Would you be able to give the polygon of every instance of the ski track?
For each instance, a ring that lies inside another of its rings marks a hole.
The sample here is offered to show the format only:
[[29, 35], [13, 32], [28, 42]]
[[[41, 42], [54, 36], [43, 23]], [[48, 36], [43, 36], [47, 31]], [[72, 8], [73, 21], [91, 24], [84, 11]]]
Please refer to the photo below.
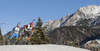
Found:
[[0, 51], [89, 51], [89, 50], [78, 48], [70, 46], [60, 45], [3, 45], [5, 46], [0, 46]]

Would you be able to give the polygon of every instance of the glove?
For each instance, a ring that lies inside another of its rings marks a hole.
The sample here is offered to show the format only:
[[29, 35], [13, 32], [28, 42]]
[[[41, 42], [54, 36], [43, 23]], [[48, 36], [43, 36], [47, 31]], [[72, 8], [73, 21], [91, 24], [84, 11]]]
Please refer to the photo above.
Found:
[[21, 31], [24, 32], [24, 30]]
[[32, 34], [34, 33], [32, 32], [31, 32]]
[[13, 34], [11, 31], [11, 36]]
[[20, 37], [22, 34], [23, 33], [19, 33]]

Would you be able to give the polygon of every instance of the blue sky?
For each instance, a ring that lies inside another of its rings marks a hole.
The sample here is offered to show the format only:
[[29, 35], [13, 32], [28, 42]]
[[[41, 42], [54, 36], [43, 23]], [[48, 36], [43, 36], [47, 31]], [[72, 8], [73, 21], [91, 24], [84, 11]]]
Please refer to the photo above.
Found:
[[[36, 18], [36, 21], [39, 16], [43, 21], [44, 23], [49, 20], [53, 20], [60, 19], [64, 16], [68, 15], [66, 14], [71, 14], [77, 11], [79, 9], [77, 8], [84, 7], [90, 5], [98, 5], [96, 6], [100, 5], [100, 0], [0, 0], [0, 23], [4, 22], [5, 24], [3, 25], [2, 23], [1, 27], [2, 33], [3, 35], [10, 31], [10, 29], [11, 31], [13, 27], [15, 27], [18, 22], [22, 23], [20, 25], [21, 27], [26, 24], [30, 23], [34, 18], [35, 20]], [[34, 23], [35, 25], [35, 22]]]

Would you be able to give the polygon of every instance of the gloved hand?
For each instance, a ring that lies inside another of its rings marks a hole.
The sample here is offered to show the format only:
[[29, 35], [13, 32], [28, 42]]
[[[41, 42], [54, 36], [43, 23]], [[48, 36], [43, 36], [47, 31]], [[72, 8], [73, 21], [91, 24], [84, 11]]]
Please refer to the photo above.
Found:
[[24, 32], [24, 30], [21, 31]]
[[12, 35], [14, 33], [11, 32], [10, 34]]
[[20, 37], [22, 34], [23, 33], [19, 33]]
[[31, 32], [32, 34], [34, 33], [32, 32]]

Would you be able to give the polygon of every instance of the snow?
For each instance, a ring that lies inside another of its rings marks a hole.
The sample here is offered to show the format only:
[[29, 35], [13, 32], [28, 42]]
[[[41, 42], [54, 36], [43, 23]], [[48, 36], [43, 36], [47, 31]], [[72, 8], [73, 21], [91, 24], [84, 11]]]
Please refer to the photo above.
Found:
[[[98, 42], [98, 44], [96, 44], [94, 43], [95, 45], [92, 45], [92, 46], [97, 48], [100, 47], [100, 39], [96, 39], [97, 42]], [[89, 41], [85, 44], [85, 47], [86, 47], [86, 44], [88, 44], [96, 40], [91, 40]], [[90, 45], [91, 46], [91, 45]]]
[[90, 5], [86, 7], [81, 7], [80, 10], [81, 11], [86, 14], [94, 14], [92, 15], [99, 13], [100, 7], [100, 6], [92, 5]]
[[96, 39], [96, 40], [100, 45], [100, 39]]
[[78, 48], [70, 46], [60, 45], [54, 45], [48, 44], [50, 45], [8, 45], [0, 46], [0, 51], [89, 51], [89, 50]]
[[71, 17], [67, 17], [69, 18], [67, 19], [63, 22], [61, 23], [59, 27], [60, 27], [66, 23], [72, 16], [69, 16]]
[[91, 42], [93, 41], [88, 41], [86, 44], [90, 43]]
[[[100, 45], [100, 39], [96, 39], [96, 40]], [[92, 41], [89, 41], [85, 44], [88, 44], [93, 41], [92, 39]]]

